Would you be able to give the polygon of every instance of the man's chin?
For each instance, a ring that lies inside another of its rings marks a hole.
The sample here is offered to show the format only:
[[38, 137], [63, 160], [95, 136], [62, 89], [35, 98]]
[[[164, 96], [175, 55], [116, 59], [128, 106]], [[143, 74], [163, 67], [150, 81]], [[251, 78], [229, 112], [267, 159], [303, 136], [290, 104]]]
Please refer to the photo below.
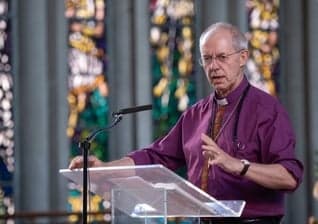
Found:
[[215, 91], [217, 92], [219, 96], [224, 96], [224, 95], [227, 91], [227, 89], [222, 85], [217, 85], [213, 86]]
[[225, 89], [225, 85], [224, 87], [223, 83], [219, 82], [213, 82], [212, 85], [214, 88], [214, 89], [219, 90], [221, 91]]

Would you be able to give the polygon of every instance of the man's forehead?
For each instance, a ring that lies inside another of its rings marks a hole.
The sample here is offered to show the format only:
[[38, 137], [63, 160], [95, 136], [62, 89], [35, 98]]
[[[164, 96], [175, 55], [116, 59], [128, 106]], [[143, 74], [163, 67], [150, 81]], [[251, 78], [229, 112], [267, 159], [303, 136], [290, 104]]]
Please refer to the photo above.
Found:
[[212, 33], [208, 36], [205, 37], [202, 41], [200, 49], [202, 53], [211, 53], [211, 52], [219, 54], [220, 53], [225, 53], [233, 48], [232, 40], [231, 36], [227, 35], [224, 33], [219, 32], [217, 33]]
[[202, 38], [202, 44], [210, 40], [217, 41], [224, 39], [225, 40], [230, 41], [228, 42], [232, 43], [232, 37], [231, 32], [227, 29], [221, 28], [217, 28], [219, 29], [213, 29], [207, 32]]

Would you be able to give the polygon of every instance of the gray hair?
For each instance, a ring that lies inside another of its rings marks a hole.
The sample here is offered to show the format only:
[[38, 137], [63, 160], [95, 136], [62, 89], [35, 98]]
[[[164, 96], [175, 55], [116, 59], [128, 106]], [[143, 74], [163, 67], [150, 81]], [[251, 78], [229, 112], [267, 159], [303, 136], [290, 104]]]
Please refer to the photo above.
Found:
[[248, 49], [248, 41], [243, 33], [236, 27], [231, 24], [223, 22], [219, 22], [209, 26], [201, 35], [199, 40], [200, 48], [201, 50], [201, 47], [205, 39], [210, 35], [222, 29], [227, 30], [231, 33], [232, 37], [232, 43], [233, 47], [235, 50]]

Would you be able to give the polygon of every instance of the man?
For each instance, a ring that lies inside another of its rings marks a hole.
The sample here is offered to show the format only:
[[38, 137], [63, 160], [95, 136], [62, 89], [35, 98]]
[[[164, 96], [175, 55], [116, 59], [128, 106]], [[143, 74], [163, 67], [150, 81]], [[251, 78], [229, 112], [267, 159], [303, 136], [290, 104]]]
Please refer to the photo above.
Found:
[[[303, 166], [295, 157], [294, 151], [295, 143], [295, 136], [287, 114], [277, 99], [254, 87], [249, 84], [244, 74], [245, 65], [248, 59], [247, 41], [244, 35], [235, 27], [226, 23], [216, 23], [203, 32], [200, 38], [200, 44], [201, 62], [207, 78], [214, 90], [210, 96], [201, 100], [184, 112], [177, 123], [166, 136], [157, 140], [146, 148], [135, 151], [122, 159], [108, 163], [104, 163], [92, 156], [89, 162], [91, 166], [103, 166], [154, 164], [160, 163], [173, 170], [186, 165], [188, 180], [206, 191], [215, 198], [219, 200], [243, 200], [247, 202], [243, 212], [242, 217], [234, 219], [219, 219], [212, 223], [279, 223], [284, 214], [284, 193], [294, 191], [302, 181]], [[77, 157], [70, 163], [70, 168], [81, 167], [82, 163], [81, 157]]]

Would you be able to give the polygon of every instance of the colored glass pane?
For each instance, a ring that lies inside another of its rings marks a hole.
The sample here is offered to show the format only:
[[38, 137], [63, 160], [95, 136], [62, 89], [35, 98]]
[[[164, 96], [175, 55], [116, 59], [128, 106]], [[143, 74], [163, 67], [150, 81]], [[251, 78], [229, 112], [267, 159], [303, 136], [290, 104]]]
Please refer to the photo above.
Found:
[[194, 14], [194, 0], [152, 0], [150, 3], [150, 18], [151, 22], [150, 33], [150, 38], [152, 58], [153, 96], [153, 117], [155, 125], [154, 136], [155, 138], [163, 135], [174, 125], [181, 114], [187, 107], [195, 102], [194, 65]]
[[[93, 130], [107, 126], [108, 120], [108, 85], [106, 81], [106, 45], [105, 22], [105, 10], [106, 4], [105, 0], [80, 0], [76, 1], [70, 0], [65, 0], [66, 9], [65, 14], [69, 22], [69, 43], [68, 60], [69, 68], [68, 85], [69, 91], [67, 99], [69, 106], [69, 114], [67, 134], [71, 141], [71, 157], [81, 154], [78, 143], [88, 136]], [[102, 160], [106, 160], [108, 156], [107, 151], [108, 140], [107, 133], [102, 133], [95, 138], [91, 145], [90, 153], [95, 155]], [[82, 205], [82, 193], [75, 184], [69, 183], [70, 192], [68, 202], [71, 211], [81, 211]], [[90, 211], [98, 211], [105, 208], [105, 204], [99, 196], [91, 196], [89, 206]], [[93, 220], [104, 220], [104, 216], [90, 218]]]
[[248, 20], [249, 32], [246, 34], [249, 39], [249, 48], [251, 57], [247, 64], [248, 75], [248, 79], [256, 86], [273, 95], [276, 95], [279, 89], [278, 83], [280, 54], [278, 41], [279, 23], [278, 16], [279, 18], [279, 0], [247, 0], [246, 4], [248, 12]]
[[[13, 108], [13, 81], [11, 63], [11, 54], [12, 50], [10, 45], [11, 35], [11, 31], [10, 5], [8, 1], [0, 1], [0, 215], [9, 214], [14, 214], [13, 192], [13, 177], [15, 168], [14, 163], [15, 163], [14, 156], [14, 131]], [[8, 223], [9, 221], [3, 222]]]

